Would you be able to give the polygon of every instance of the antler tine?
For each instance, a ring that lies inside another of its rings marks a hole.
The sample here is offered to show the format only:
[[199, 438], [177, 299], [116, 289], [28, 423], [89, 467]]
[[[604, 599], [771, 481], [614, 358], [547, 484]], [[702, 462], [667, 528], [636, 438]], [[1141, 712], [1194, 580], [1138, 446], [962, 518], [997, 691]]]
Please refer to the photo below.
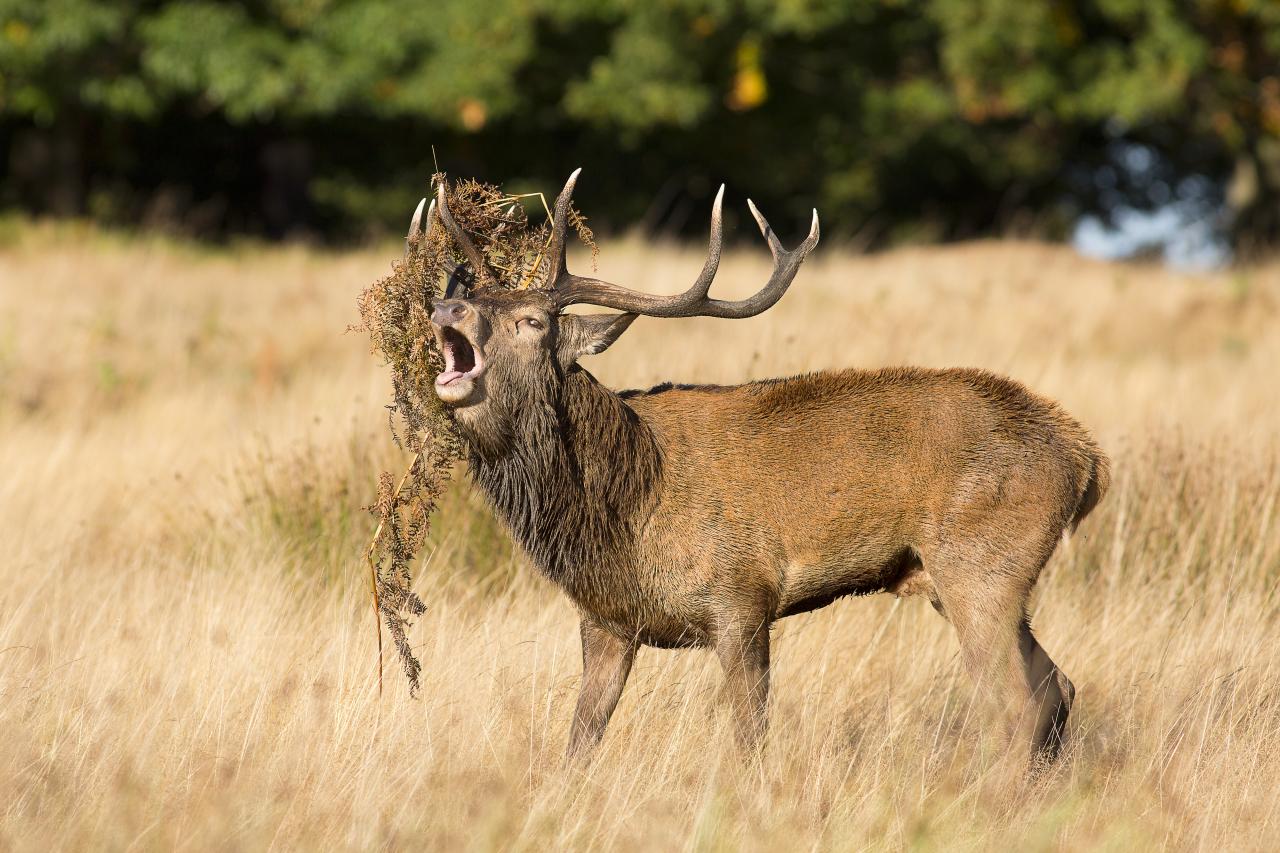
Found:
[[442, 179], [438, 187], [437, 198], [439, 217], [456, 245], [460, 248], [467, 259], [477, 280], [482, 283], [493, 282], [497, 279], [485, 260], [483, 255], [467, 234], [452, 217], [447, 204], [445, 181]]
[[734, 319], [751, 317], [771, 307], [778, 301], [794, 279], [802, 262], [818, 243], [820, 233], [818, 215], [815, 208], [809, 235], [791, 252], [784, 248], [763, 216], [752, 202], [748, 201], [749, 208], [765, 237], [774, 260], [774, 268], [769, 280], [761, 290], [745, 300], [729, 301], [708, 298], [707, 293], [719, 265], [722, 238], [721, 209], [723, 194], [723, 185], [713, 206], [710, 247], [702, 272], [691, 288], [678, 296], [664, 297], [636, 292], [607, 282], [563, 273], [554, 282], [559, 307], [583, 302], [623, 311], [657, 317], [680, 317], [703, 316]]
[[763, 215], [754, 204], [752, 200], [748, 198], [747, 205], [752, 215], [766, 240], [771, 253], [775, 259], [785, 250], [775, 233]]
[[550, 243], [547, 254], [550, 273], [550, 281], [553, 287], [567, 275], [566, 258], [567, 231], [573, 193], [577, 179], [581, 172], [581, 166], [572, 172], [556, 201]]
[[708, 254], [699, 277], [683, 296], [691, 299], [695, 298], [700, 299], [705, 298], [718, 270], [722, 251], [722, 205], [725, 187], [722, 183], [715, 197], [712, 210]]
[[[412, 241], [418, 233], [420, 229], [422, 215], [427, 199], [424, 197], [418, 204], [412, 217], [410, 226], [405, 238], [405, 253], [407, 257], [410, 250]], [[428, 212], [428, 225], [430, 222], [430, 212]], [[434, 202], [432, 202], [432, 209], [434, 209]]]

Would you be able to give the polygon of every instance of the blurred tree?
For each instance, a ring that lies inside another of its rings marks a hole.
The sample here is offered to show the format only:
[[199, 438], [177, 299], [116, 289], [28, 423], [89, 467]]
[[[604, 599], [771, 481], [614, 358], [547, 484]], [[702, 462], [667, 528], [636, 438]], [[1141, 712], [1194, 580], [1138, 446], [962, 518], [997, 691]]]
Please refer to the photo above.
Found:
[[[824, 232], [879, 243], [906, 237], [952, 238], [1023, 224], [1059, 233], [1078, 212], [1116, 204], [1159, 205], [1181, 187], [1215, 186], [1231, 207], [1227, 227], [1238, 245], [1280, 240], [1280, 2], [1262, 0], [650, 0], [0, 0], [0, 152], [6, 177], [0, 201], [34, 210], [143, 222], [174, 220], [189, 229], [358, 233], [370, 223], [397, 227], [432, 168], [432, 144], [449, 171], [551, 190], [574, 165], [588, 167], [583, 204], [603, 226], [699, 231], [704, 227], [705, 205], [720, 180], [800, 222], [813, 203], [824, 209]], [[1117, 141], [1139, 143], [1160, 157], [1155, 180], [1131, 181]]]
[[[1083, 132], [1095, 137], [1094, 150], [1064, 149], [1059, 155], [1088, 162], [1101, 156], [1132, 178], [1132, 169], [1114, 162], [1124, 146], [1096, 145], [1097, 135], [1141, 143], [1158, 152], [1169, 173], [1155, 180], [1130, 181], [1128, 189], [1144, 196], [1128, 200], [1138, 206], [1164, 204], [1174, 180], [1199, 175], [1223, 181], [1231, 174], [1226, 225], [1236, 246], [1273, 245], [1280, 239], [1280, 4], [1272, 0], [1107, 0], [1031, 3], [1014, 0], [934, 0], [930, 13], [940, 25], [943, 65], [970, 122], [1013, 121], [1025, 128], [1041, 128], [1055, 141]], [[1112, 190], [1109, 172], [1103, 172], [1102, 191]]]

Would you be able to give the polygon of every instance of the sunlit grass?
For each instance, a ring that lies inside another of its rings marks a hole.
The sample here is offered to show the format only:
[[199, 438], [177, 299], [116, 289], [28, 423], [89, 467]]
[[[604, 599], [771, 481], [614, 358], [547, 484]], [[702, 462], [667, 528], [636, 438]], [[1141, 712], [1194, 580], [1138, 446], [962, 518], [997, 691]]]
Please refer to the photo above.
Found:
[[[644, 651], [596, 762], [584, 772], [560, 767], [580, 664], [574, 609], [528, 569], [461, 476], [445, 500], [415, 586], [430, 609], [410, 632], [423, 664], [423, 699], [411, 702], [389, 657], [386, 697], [378, 704], [363, 554], [377, 471], [404, 467], [385, 429], [386, 377], [359, 336], [345, 333], [359, 288], [386, 269], [395, 249], [338, 254], [245, 247], [227, 253], [65, 229], [16, 226], [0, 250], [0, 848], [316, 847], [755, 849], [1274, 849], [1280, 841], [1280, 645], [1276, 644], [1280, 565], [1280, 422], [1273, 367], [1280, 362], [1280, 266], [1194, 279], [1151, 267], [1102, 265], [1045, 245], [990, 243], [853, 258], [822, 248], [775, 310], [749, 321], [643, 320], [590, 369], [616, 387], [672, 380], [725, 382], [834, 366], [979, 365], [1010, 374], [1056, 398], [1092, 429], [1116, 462], [1113, 492], [1046, 570], [1034, 608], [1038, 636], [1080, 689], [1068, 752], [1054, 774], [1016, 791], [994, 775], [978, 692], [962, 671], [952, 630], [920, 600], [854, 599], [777, 626], [771, 740], [758, 765], [737, 760], [714, 700], [719, 670], [710, 654]], [[605, 244], [599, 274], [654, 291], [681, 289], [702, 263], [696, 252]], [[761, 248], [726, 256], [716, 292], [741, 296], [768, 275]]]

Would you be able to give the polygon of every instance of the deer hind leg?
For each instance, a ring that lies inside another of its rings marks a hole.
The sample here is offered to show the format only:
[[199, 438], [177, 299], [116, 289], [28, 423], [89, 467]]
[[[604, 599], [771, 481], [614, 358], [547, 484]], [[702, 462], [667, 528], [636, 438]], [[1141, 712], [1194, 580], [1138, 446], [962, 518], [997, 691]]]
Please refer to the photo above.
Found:
[[996, 702], [1015, 746], [1030, 749], [1034, 761], [1052, 761], [1061, 749], [1075, 688], [1034, 638], [1026, 614], [1026, 604], [1036, 574], [992, 570], [989, 562], [980, 568], [970, 565], [967, 574], [955, 571], [961, 567], [953, 565], [939, 589], [943, 612], [956, 629], [966, 665], [982, 693]]
[[1065, 742], [1066, 725], [1075, 694], [1074, 685], [1043, 649], [1033, 635], [1029, 622], [1024, 618], [1020, 626], [1019, 643], [1027, 684], [1031, 691], [1031, 707], [1034, 713], [1028, 715], [1026, 728], [1030, 734], [1034, 757], [1050, 762], [1057, 758]]

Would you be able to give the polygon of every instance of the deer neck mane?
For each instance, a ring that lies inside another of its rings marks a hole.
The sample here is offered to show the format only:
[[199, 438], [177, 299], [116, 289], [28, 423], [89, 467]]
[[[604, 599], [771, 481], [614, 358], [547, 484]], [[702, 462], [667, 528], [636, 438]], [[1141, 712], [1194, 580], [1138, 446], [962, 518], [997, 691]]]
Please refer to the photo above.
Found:
[[503, 405], [500, 433], [487, 437], [468, 435], [470, 469], [474, 479], [508, 529], [542, 572], [579, 599], [599, 584], [601, 573], [625, 560], [629, 546], [653, 508], [662, 474], [661, 454], [650, 427], [617, 394], [601, 385], [590, 373], [574, 365], [559, 381], [551, 382], [540, 392]]

